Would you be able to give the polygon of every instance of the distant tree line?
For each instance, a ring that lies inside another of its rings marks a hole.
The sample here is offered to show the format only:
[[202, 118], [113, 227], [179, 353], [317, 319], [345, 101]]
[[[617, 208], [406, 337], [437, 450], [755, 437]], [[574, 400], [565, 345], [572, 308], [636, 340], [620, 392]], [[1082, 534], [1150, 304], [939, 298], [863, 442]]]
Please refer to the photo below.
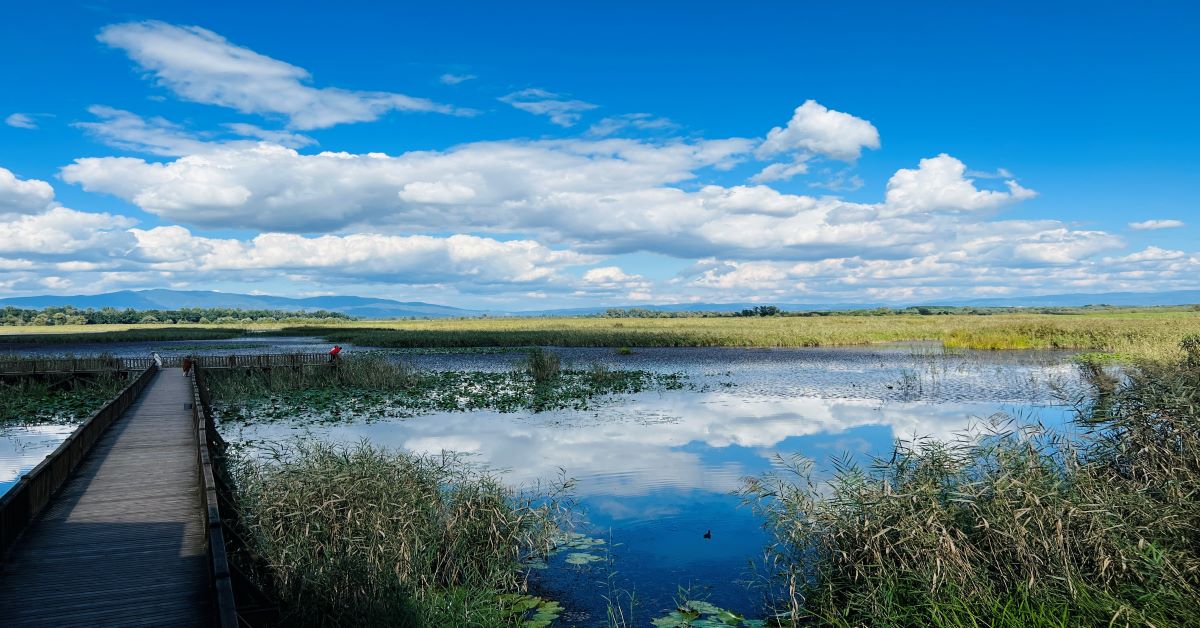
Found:
[[[988, 315], [1021, 313], [1030, 314], [1080, 314], [1095, 312], [1148, 309], [1144, 307], [1100, 305], [1073, 306], [1016, 307], [932, 306], [914, 306], [899, 308], [884, 307], [861, 309], [785, 311], [774, 305], [757, 306], [736, 311], [669, 311], [644, 308], [610, 308], [599, 316], [607, 318], [694, 318], [727, 317], [807, 317], [848, 316], [869, 317], [907, 315]], [[1152, 309], [1171, 309], [1200, 311], [1200, 305], [1183, 306], [1147, 306]]]
[[119, 309], [113, 307], [80, 309], [70, 306], [49, 307], [41, 309], [26, 309], [7, 306], [0, 310], [0, 326], [41, 325], [144, 324], [268, 323], [281, 322], [287, 323], [354, 319], [343, 313], [323, 310], [309, 311], [291, 311], [258, 309], [248, 310], [232, 308], [183, 308], [175, 310], [136, 310], [131, 308]]

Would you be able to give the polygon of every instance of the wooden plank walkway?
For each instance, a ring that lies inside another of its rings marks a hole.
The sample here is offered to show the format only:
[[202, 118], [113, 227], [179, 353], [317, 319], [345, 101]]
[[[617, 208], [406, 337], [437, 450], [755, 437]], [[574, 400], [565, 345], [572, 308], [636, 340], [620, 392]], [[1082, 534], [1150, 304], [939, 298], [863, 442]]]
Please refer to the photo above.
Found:
[[126, 413], [109, 428], [72, 477], [14, 547], [0, 571], [0, 626], [142, 625], [208, 625], [210, 621], [210, 587], [193, 418], [188, 406], [192, 400], [191, 385], [180, 369], [163, 369]]

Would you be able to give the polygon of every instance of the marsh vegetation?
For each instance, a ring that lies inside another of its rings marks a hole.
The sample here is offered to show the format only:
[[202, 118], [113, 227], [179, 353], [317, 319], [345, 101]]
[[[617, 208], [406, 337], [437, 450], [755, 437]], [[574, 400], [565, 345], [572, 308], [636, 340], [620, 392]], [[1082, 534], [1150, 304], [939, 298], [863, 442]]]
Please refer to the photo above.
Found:
[[94, 379], [75, 379], [53, 383], [26, 378], [0, 381], [0, 426], [22, 425], [69, 424], [82, 421], [119, 393], [128, 382], [113, 377], [103, 377]]
[[556, 353], [536, 349], [509, 371], [422, 371], [381, 356], [356, 356], [333, 367], [318, 366], [295, 369], [276, 368], [269, 371], [213, 370], [208, 375], [209, 384], [217, 401], [220, 420], [233, 422], [312, 421], [316, 422], [410, 416], [437, 411], [448, 412], [488, 409], [510, 412], [529, 410], [536, 412], [565, 408], [585, 408], [602, 397], [654, 389], [678, 389], [687, 385], [684, 375], [655, 373], [639, 370], [611, 370], [598, 364], [585, 369], [562, 369]]
[[280, 321], [250, 320], [207, 325], [165, 326], [158, 324], [31, 326], [9, 328], [0, 337], [0, 344], [61, 344], [101, 342], [227, 339], [257, 333], [323, 337], [326, 341], [376, 347], [427, 349], [527, 347], [543, 346], [628, 348], [645, 347], [824, 347], [912, 341], [939, 341], [949, 348], [996, 350], [1025, 349], [1065, 349], [1114, 353], [1126, 359], [1179, 359], [1178, 341], [1182, 334], [1200, 333], [1200, 312], [1193, 307], [1156, 308], [1075, 308], [1053, 313], [1001, 313], [975, 314], [938, 312], [930, 315], [908, 312], [868, 315], [862, 312], [842, 312], [808, 316], [683, 316], [656, 318], [563, 317], [346, 321], [299, 326]]
[[997, 425], [953, 441], [924, 440], [898, 444], [892, 456], [864, 465], [842, 460], [831, 480], [814, 478], [812, 461], [801, 458], [780, 459], [786, 470], [748, 480], [741, 493], [763, 518], [773, 537], [770, 564], [776, 611], [784, 624], [1029, 626], [1034, 625], [1196, 625], [1200, 618], [1195, 602], [1200, 594], [1200, 446], [1200, 354], [1185, 340], [1186, 359], [1174, 364], [1143, 364], [1105, 405], [1102, 415], [1090, 414], [1079, 435], [1068, 438], [1028, 426]]
[[188, 340], [218, 340], [235, 338], [245, 335], [246, 330], [230, 327], [162, 327], [150, 325], [144, 326], [108, 326], [94, 331], [82, 325], [65, 327], [44, 327], [33, 330], [20, 327], [11, 327], [12, 333], [0, 333], [0, 345], [64, 345], [98, 343], [139, 342], [154, 342]]
[[[259, 559], [250, 568], [296, 623], [545, 625], [566, 611], [592, 603], [572, 596], [613, 574], [627, 591], [609, 591], [615, 624], [673, 626], [793, 624], [874, 625], [1186, 625], [1200, 622], [1189, 600], [1200, 598], [1199, 493], [1200, 337], [1179, 338], [1200, 323], [1190, 311], [1096, 315], [1031, 315], [677, 319], [565, 319], [410, 321], [288, 331], [325, 334], [333, 341], [403, 349], [351, 353], [335, 368], [208, 371], [223, 427], [249, 445], [236, 471], [247, 535]], [[560, 468], [580, 480], [594, 533], [610, 542], [563, 534], [555, 490], [513, 490]], [[849, 345], [924, 338], [935, 342], [913, 346], [787, 351], [665, 349], [641, 347]], [[747, 559], [759, 554], [764, 523], [770, 559], [758, 573], [760, 588], [738, 593]], [[1073, 348], [1085, 352], [962, 352], [954, 346], [1025, 347]], [[671, 602], [669, 588], [694, 580], [718, 584]], [[310, 440], [274, 450], [272, 434], [293, 435], [297, 425]], [[471, 458], [422, 455], [458, 444], [470, 446]], [[963, 433], [966, 416], [1010, 415]], [[371, 438], [371, 445], [338, 445], [337, 434]], [[915, 432], [938, 436], [904, 440], [882, 456], [894, 437]], [[823, 454], [852, 449], [859, 453], [828, 464]], [[785, 452], [768, 474], [765, 451]], [[587, 622], [604, 618], [604, 607], [589, 606]], [[1060, 429], [1075, 404], [1081, 420]], [[818, 462], [790, 455], [817, 452]], [[485, 469], [506, 469], [503, 481]], [[1060, 423], [1040, 427], [1038, 415]]]
[[260, 586], [279, 602], [283, 625], [426, 626], [547, 626], [558, 614], [558, 605], [527, 593], [526, 564], [550, 551], [560, 531], [558, 501], [568, 486], [520, 492], [453, 456], [424, 456], [374, 447], [366, 443], [349, 447], [300, 442], [269, 457], [245, 458], [234, 466], [241, 529], [253, 559], [244, 561]]
[[367, 346], [401, 348], [430, 347], [516, 347], [539, 346], [590, 347], [798, 347], [844, 346], [907, 341], [940, 341], [948, 348], [995, 350], [1022, 349], [1071, 349], [1113, 353], [1132, 358], [1176, 359], [1181, 355], [1178, 345], [1181, 334], [1200, 333], [1200, 311], [1155, 309], [1081, 314], [1001, 314], [985, 316], [959, 314], [930, 316], [908, 314], [883, 316], [663, 318], [612, 319], [608, 318], [532, 318], [466, 319], [349, 323], [335, 327], [286, 327], [282, 333], [325, 337], [328, 341]]

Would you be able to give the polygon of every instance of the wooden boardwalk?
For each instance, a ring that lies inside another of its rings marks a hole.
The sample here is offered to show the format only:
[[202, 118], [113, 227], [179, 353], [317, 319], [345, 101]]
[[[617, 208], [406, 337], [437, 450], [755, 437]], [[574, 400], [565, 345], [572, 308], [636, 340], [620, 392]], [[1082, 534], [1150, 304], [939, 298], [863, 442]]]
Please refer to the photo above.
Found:
[[189, 382], [180, 369], [163, 369], [124, 415], [110, 426], [72, 477], [26, 531], [0, 569], [0, 626], [146, 625], [210, 625], [210, 587], [203, 507], [200, 494], [195, 428], [190, 408], [194, 396]]

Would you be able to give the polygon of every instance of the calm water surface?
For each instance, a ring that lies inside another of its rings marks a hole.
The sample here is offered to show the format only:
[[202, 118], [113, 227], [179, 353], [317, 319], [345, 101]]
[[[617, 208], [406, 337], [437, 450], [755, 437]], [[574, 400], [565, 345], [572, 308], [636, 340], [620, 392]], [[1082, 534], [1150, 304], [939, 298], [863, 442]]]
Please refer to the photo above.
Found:
[[[590, 625], [604, 618], [605, 598], [615, 588], [637, 593], [639, 624], [671, 610], [680, 586], [716, 605], [749, 615], [762, 612], [761, 590], [748, 585], [756, 579], [749, 566], [767, 542], [759, 520], [732, 494], [743, 478], [772, 470], [777, 456], [805, 455], [820, 462], [847, 453], [861, 462], [889, 453], [895, 437], [952, 437], [973, 422], [999, 414], [1064, 427], [1072, 412], [1069, 402], [1088, 392], [1066, 354], [1045, 352], [971, 352], [948, 354], [929, 344], [888, 347], [784, 350], [702, 349], [642, 349], [627, 357], [606, 349], [559, 349], [566, 366], [585, 367], [598, 361], [612, 368], [637, 368], [688, 375], [689, 389], [628, 395], [603, 400], [590, 409], [531, 413], [466, 412], [433, 414], [405, 419], [366, 417], [339, 425], [226, 425], [221, 428], [230, 441], [259, 444], [305, 438], [352, 443], [360, 440], [427, 453], [462, 452], [500, 472], [513, 485], [526, 486], [563, 475], [577, 480], [575, 494], [584, 520], [579, 531], [606, 542], [589, 552], [603, 559], [585, 566], [567, 564], [565, 551], [535, 573], [537, 585], [570, 609], [565, 623]], [[68, 349], [77, 353], [108, 351], [121, 355], [144, 355], [152, 349], [166, 355], [212, 345], [216, 352], [324, 351], [329, 346], [314, 339], [248, 339], [209, 342], [139, 343]], [[425, 369], [498, 370], [513, 368], [521, 353], [394, 352], [388, 354]], [[40, 460], [35, 441], [52, 449], [64, 435], [10, 433], [0, 439], [0, 483]]]

